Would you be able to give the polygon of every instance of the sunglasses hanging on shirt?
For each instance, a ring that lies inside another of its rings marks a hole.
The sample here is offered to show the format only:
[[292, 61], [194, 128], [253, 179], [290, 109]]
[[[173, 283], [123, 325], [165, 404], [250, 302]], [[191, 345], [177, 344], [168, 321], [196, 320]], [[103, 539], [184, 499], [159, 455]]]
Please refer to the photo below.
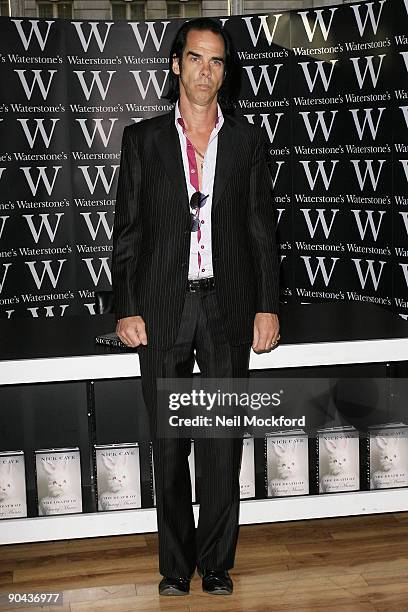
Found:
[[192, 194], [190, 201], [190, 208], [195, 212], [191, 214], [191, 232], [197, 232], [200, 226], [199, 211], [204, 205], [209, 196], [205, 195], [198, 191], [197, 191]]

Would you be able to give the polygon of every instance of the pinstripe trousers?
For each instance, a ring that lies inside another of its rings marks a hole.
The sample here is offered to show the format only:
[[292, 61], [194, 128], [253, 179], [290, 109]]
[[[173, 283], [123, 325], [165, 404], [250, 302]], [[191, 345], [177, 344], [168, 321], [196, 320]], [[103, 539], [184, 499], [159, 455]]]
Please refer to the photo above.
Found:
[[[240, 499], [239, 475], [242, 455], [242, 437], [227, 439], [211, 438], [195, 439], [196, 459], [201, 469], [199, 522], [196, 529], [192, 508], [191, 485], [188, 461], [191, 445], [190, 439], [176, 438], [157, 438], [153, 441], [159, 546], [159, 571], [164, 576], [172, 577], [191, 576], [197, 567], [201, 569], [227, 570], [233, 567], [239, 528], [238, 524]], [[202, 376], [215, 378], [228, 377], [245, 378], [248, 374], [250, 344], [231, 346], [226, 336], [221, 315], [218, 309], [215, 290], [207, 293], [201, 292], [187, 293], [178, 335], [174, 345], [171, 349], [164, 351], [141, 346], [139, 350], [143, 395], [149, 414], [151, 431], [156, 432], [158, 408], [156, 378], [186, 378], [192, 375], [193, 365], [196, 358]]]

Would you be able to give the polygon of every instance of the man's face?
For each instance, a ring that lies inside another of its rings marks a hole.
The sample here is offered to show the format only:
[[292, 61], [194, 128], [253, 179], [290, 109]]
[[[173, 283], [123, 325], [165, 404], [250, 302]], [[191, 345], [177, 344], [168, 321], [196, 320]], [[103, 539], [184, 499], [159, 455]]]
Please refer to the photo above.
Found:
[[178, 58], [173, 58], [173, 72], [180, 77], [180, 95], [185, 94], [190, 102], [202, 106], [207, 106], [212, 102], [221, 86], [224, 78], [225, 54], [225, 48], [223, 38], [219, 35], [207, 30], [190, 30], [187, 35], [186, 43], [182, 58], [181, 72]]

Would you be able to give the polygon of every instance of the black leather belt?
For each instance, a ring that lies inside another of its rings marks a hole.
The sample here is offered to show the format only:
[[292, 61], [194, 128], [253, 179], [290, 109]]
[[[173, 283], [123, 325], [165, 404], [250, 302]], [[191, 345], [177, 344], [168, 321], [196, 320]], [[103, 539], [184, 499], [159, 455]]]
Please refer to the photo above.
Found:
[[213, 290], [215, 287], [214, 277], [208, 277], [210, 278], [205, 278], [193, 280], [188, 280], [187, 287], [187, 292], [207, 292]]

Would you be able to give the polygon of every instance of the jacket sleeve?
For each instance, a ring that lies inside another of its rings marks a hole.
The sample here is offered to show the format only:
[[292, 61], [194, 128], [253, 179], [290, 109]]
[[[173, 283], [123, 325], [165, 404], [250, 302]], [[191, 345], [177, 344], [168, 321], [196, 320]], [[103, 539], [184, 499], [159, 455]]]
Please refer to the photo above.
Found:
[[272, 183], [266, 160], [266, 152], [267, 146], [262, 132], [257, 130], [255, 134], [256, 142], [252, 159], [250, 179], [250, 198], [248, 210], [248, 226], [249, 238], [257, 276], [257, 291], [256, 312], [262, 312], [279, 313], [279, 266], [276, 241], [276, 233]]
[[121, 158], [118, 181], [113, 232], [112, 279], [114, 310], [117, 319], [140, 314], [137, 302], [135, 279], [137, 265], [140, 251], [142, 234], [140, 192], [141, 175], [140, 160], [134, 140], [131, 133], [130, 126], [125, 126], [122, 139]]

